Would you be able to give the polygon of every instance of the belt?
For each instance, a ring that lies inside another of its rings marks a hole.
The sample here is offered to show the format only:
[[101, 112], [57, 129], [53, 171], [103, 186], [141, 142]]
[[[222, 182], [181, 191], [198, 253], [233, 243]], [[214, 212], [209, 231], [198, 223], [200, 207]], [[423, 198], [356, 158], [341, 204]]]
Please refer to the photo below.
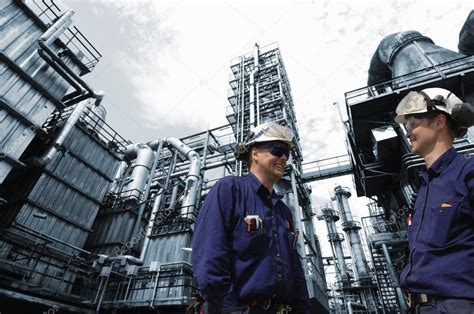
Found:
[[258, 308], [266, 310], [270, 309], [273, 305], [274, 307], [275, 300], [272, 298], [256, 298], [249, 302], [249, 307], [252, 308]]
[[421, 304], [430, 303], [435, 300], [437, 301], [444, 300], [452, 298], [453, 297], [447, 297], [434, 295], [424, 294], [413, 294], [409, 293], [408, 296], [409, 305], [412, 306], [417, 304]]
[[408, 301], [410, 305], [420, 304], [427, 303], [431, 302], [432, 299], [430, 295], [424, 294], [413, 294], [409, 293], [408, 296]]
[[270, 298], [272, 297], [264, 298], [259, 297], [254, 299], [249, 302], [249, 307], [252, 308], [257, 308], [265, 310], [276, 309], [284, 308], [288, 304], [283, 304], [277, 301], [277, 298]]

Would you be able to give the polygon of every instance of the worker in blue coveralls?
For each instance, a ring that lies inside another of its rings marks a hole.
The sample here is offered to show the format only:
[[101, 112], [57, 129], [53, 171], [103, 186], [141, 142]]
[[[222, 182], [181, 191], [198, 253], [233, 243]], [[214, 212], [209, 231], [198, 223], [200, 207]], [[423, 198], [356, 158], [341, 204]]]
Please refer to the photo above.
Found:
[[413, 213], [408, 219], [409, 258], [401, 274], [401, 286], [408, 291], [409, 313], [474, 313], [474, 157], [457, 153], [453, 146], [454, 139], [465, 135], [468, 127], [474, 124], [474, 115], [472, 107], [469, 103], [464, 103], [454, 94], [446, 89], [431, 88], [418, 91], [410, 91], [396, 107], [396, 122], [405, 124], [407, 132], [406, 136], [410, 140], [412, 152], [423, 157], [427, 166], [421, 170], [421, 185], [418, 191]]
[[192, 258], [195, 280], [199, 289], [205, 294], [206, 304], [204, 313], [310, 313], [310, 306], [307, 288], [301, 262], [295, 247], [297, 241], [291, 212], [274, 190], [273, 185], [283, 176], [293, 144], [293, 132], [289, 128], [272, 122], [257, 125], [244, 142], [237, 145], [235, 155], [238, 160], [247, 160], [249, 173], [243, 176], [227, 176], [218, 181], [208, 194], [197, 218], [193, 235]]

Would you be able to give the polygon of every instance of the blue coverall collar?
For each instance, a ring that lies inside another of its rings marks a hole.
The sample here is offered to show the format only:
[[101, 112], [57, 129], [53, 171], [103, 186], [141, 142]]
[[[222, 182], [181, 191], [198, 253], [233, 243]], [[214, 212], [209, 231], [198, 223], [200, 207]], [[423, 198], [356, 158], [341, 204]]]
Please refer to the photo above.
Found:
[[432, 165], [430, 169], [426, 169], [426, 165], [423, 169], [420, 174], [424, 179], [428, 179], [428, 174], [435, 175], [439, 175], [442, 171], [442, 170], [448, 166], [457, 155], [458, 154], [454, 147], [451, 147], [451, 148], [441, 155]]
[[[252, 187], [256, 194], [264, 196], [265, 195], [269, 194], [268, 190], [259, 180], [253, 173], [249, 171], [247, 177], [250, 182]], [[283, 196], [277, 194], [273, 188], [272, 194], [271, 192], [271, 197], [274, 203], [282, 198]]]

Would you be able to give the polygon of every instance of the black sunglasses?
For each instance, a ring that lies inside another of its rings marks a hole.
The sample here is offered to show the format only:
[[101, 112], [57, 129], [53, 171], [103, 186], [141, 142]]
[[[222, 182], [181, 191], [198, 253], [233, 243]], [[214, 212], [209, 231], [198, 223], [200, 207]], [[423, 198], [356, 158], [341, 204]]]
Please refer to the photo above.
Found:
[[254, 146], [257, 148], [267, 148], [272, 155], [277, 157], [279, 158], [283, 156], [284, 154], [289, 160], [290, 150], [287, 146], [285, 146], [280, 144], [272, 143], [259, 143]]

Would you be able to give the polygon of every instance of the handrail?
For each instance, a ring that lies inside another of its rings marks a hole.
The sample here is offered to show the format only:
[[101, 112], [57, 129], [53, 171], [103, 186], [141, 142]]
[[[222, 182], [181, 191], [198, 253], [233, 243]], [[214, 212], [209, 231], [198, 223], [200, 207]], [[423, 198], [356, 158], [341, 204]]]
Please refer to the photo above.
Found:
[[[367, 101], [386, 94], [382, 91], [388, 90], [392, 93], [413, 88], [415, 83], [418, 85], [433, 80], [433, 76], [440, 76], [457, 71], [471, 69], [474, 71], [474, 56], [463, 56], [463, 57], [413, 72], [394, 78], [391, 80], [371, 86], [366, 86], [345, 93], [346, 102], [349, 106], [358, 103]], [[424, 76], [419, 76], [421, 72]], [[375, 94], [374, 91], [378, 91]]]
[[[83, 63], [90, 73], [102, 57], [100, 53], [75, 25], [67, 28], [65, 32], [59, 37], [69, 49], [75, 54], [81, 54], [85, 60]], [[53, 23], [57, 18], [63, 14], [61, 8], [56, 4], [54, 0], [42, 0], [41, 2], [36, 0], [28, 0], [34, 4], [28, 6], [45, 25]]]

